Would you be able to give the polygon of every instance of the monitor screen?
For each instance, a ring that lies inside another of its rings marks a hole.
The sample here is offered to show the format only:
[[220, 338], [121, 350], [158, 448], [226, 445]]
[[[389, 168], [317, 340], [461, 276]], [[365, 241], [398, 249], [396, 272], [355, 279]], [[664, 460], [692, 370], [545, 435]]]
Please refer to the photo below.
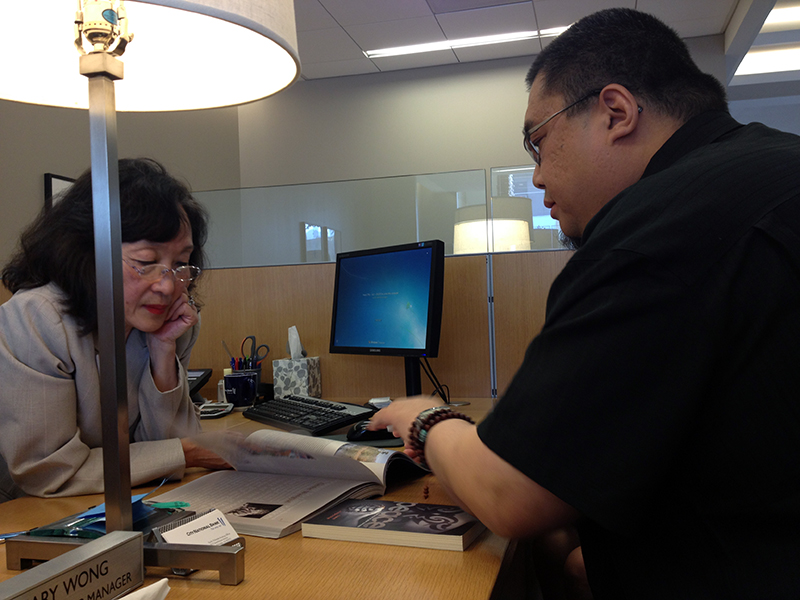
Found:
[[337, 353], [385, 355], [414, 358], [408, 365], [418, 365], [418, 357], [434, 357], [438, 355], [442, 310], [444, 263], [444, 243], [438, 240], [342, 253], [337, 255], [330, 352]]

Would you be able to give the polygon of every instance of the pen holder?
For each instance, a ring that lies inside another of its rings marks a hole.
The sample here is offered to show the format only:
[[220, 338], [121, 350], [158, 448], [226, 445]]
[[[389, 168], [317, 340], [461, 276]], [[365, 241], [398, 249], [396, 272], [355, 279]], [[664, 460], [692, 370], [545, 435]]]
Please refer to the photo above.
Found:
[[288, 394], [297, 394], [315, 397], [321, 397], [321, 386], [320, 363], [319, 357], [309, 357], [296, 359], [281, 359], [273, 361], [274, 394], [276, 398], [282, 397]]

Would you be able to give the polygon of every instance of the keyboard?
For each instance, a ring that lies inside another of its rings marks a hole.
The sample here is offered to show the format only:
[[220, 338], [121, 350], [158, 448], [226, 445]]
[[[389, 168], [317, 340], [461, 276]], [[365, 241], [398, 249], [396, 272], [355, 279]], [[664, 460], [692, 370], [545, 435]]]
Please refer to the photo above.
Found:
[[346, 403], [337, 402], [301, 395], [289, 395], [284, 397], [265, 401], [247, 408], [243, 413], [244, 417], [263, 423], [290, 430], [302, 430], [314, 436], [325, 435], [334, 431], [370, 417], [376, 411], [369, 407]]

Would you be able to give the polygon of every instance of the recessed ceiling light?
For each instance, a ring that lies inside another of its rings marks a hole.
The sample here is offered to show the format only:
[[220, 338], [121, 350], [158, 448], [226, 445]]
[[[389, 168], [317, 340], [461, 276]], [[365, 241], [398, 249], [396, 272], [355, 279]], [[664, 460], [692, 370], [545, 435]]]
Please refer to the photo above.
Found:
[[771, 10], [767, 18], [764, 23], [765, 26], [770, 25], [796, 23], [800, 23], [800, 6], [791, 6], [793, 7], [776, 8]]
[[438, 51], [477, 46], [512, 42], [545, 37], [554, 37], [565, 31], [568, 27], [562, 27], [538, 31], [523, 31], [496, 35], [450, 40], [414, 45], [363, 51], [368, 58], [379, 58]]
[[791, 47], [787, 48], [783, 48], [759, 50], [752, 50], [745, 55], [735, 73], [735, 76], [751, 75], [755, 74], [794, 71], [800, 70], [800, 47]]
[[[754, 46], [744, 57], [733, 76], [741, 76], [794, 71], [800, 71], [800, 45], [785, 45], [772, 45]], [[780, 3], [784, 5], [770, 11], [761, 28], [761, 33], [765, 34], [800, 29], [800, 4], [786, 5], [788, 3]]]

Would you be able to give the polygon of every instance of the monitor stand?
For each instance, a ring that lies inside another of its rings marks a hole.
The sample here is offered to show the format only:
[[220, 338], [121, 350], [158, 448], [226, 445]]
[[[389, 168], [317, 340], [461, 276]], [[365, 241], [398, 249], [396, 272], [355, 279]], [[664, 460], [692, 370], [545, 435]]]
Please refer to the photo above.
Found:
[[421, 381], [421, 369], [418, 357], [410, 357], [404, 357], [405, 365], [405, 371], [406, 393], [407, 397], [416, 396], [422, 394]]
[[[410, 397], [422, 394], [421, 379], [421, 374], [420, 359], [417, 357], [404, 357], [405, 365], [406, 396]], [[470, 403], [462, 400], [461, 402], [447, 402], [451, 406], [464, 406]]]

